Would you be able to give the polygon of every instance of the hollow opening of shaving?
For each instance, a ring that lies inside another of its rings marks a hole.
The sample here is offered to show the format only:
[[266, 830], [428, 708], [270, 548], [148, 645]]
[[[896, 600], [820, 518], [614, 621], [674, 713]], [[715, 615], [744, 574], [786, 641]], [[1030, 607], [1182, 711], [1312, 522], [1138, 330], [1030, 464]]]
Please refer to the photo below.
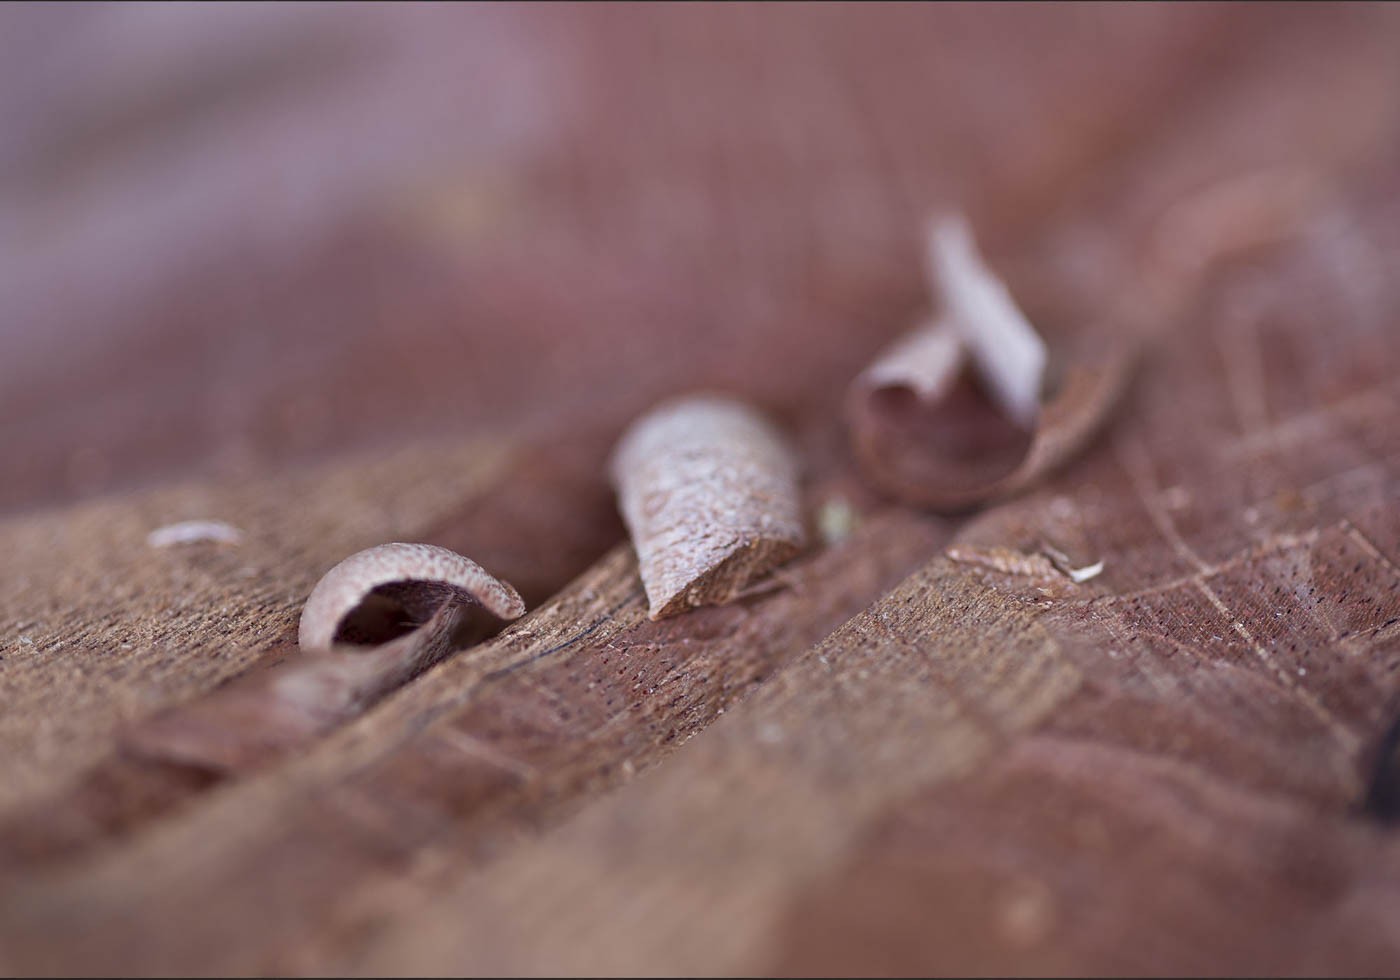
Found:
[[506, 621], [494, 615], [460, 591], [448, 585], [429, 582], [401, 582], [381, 585], [368, 592], [358, 605], [345, 614], [336, 628], [334, 639], [335, 644], [369, 648], [391, 642], [422, 627], [448, 602], [463, 606], [462, 620], [452, 636], [453, 646], [466, 646], [486, 638], [498, 631]]
[[1033, 320], [1068, 338], [1038, 371], [1041, 404], [1034, 428], [1027, 429], [1008, 413], [972, 349], [948, 312], [930, 318], [896, 341], [855, 378], [847, 395], [845, 411], [854, 449], [866, 478], [886, 493], [904, 502], [953, 513], [1023, 488], [1074, 455], [1107, 418], [1132, 373], [1141, 345], [1133, 331], [1076, 330], [1069, 327], [1084, 320], [1080, 302], [1052, 294], [1033, 296], [1025, 307]]
[[906, 389], [888, 387], [871, 393], [871, 406], [896, 439], [920, 446], [922, 450], [959, 463], [976, 463], [984, 470], [1008, 469], [1023, 457], [1030, 442], [1030, 435], [1009, 421], [986, 396], [974, 378], [964, 377], [951, 386], [943, 400], [933, 406], [919, 399]]
[[901, 458], [924, 458], [937, 463], [945, 480], [983, 482], [998, 480], [1012, 472], [1026, 456], [1035, 435], [1008, 415], [955, 325], [946, 317], [931, 321], [901, 338], [858, 378], [853, 388], [851, 409], [863, 438], [876, 443], [880, 454], [894, 454]]

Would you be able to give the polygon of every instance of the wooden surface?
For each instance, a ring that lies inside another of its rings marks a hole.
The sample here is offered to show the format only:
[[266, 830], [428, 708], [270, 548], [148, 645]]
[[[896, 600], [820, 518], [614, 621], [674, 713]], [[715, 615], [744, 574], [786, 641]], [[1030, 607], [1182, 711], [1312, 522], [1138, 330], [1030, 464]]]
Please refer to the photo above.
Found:
[[[215, 8], [28, 6], [0, 11], [0, 553], [0, 969], [29, 973], [1095, 973], [1394, 973], [1400, 969], [1400, 872], [1388, 732], [1400, 711], [1400, 19], [1386, 7], [721, 7]], [[840, 415], [846, 384], [926, 306], [917, 236], [930, 209], [966, 209], [988, 256], [1057, 352], [1106, 330], [1139, 335], [1147, 351], [1126, 398], [1084, 454], [1014, 500], [942, 517], [889, 503], [860, 479]], [[658, 398], [705, 386], [742, 394], [779, 418], [801, 453], [808, 513], [853, 515], [741, 602], [652, 623], [603, 467], [621, 429]], [[354, 550], [394, 539], [455, 548], [520, 588], [531, 614], [336, 722], [262, 744], [234, 765], [191, 764], [168, 740], [171, 720], [214, 717], [243, 739], [262, 719], [207, 707], [296, 663], [295, 619], [318, 576]], [[150, 530], [196, 517], [230, 522], [242, 541], [151, 548]], [[1076, 584], [1042, 557], [1047, 547], [1103, 574]]]

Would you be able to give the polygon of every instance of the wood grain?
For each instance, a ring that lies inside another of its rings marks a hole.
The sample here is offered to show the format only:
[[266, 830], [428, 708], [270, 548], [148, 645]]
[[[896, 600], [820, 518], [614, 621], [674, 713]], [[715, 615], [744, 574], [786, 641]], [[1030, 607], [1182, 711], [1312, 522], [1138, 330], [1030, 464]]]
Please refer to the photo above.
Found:
[[[1400, 960], [1400, 844], [1374, 786], [1391, 772], [1400, 662], [1400, 343], [1400, 182], [1400, 19], [1383, 7], [471, 9], [395, 19], [373, 7], [337, 18], [230, 9], [221, 27], [132, 12], [9, 12], [0, 39], [0, 206], [22, 219], [0, 231], [0, 502], [0, 694], [0, 968], [12, 973], [1393, 974]], [[1064, 469], [981, 512], [940, 519], [880, 499], [850, 460], [839, 404], [847, 384], [924, 306], [917, 233], [928, 208], [966, 207], [988, 256], [1056, 354], [1098, 331], [1145, 333], [1143, 368], [1106, 425]], [[464, 552], [519, 588], [534, 611], [504, 631], [242, 769], [219, 771], [142, 754], [130, 733], [289, 661], [299, 605], [323, 570], [355, 549], [415, 539]], [[822, 541], [737, 603], [652, 623], [606, 480], [605, 456], [630, 418], [661, 397], [717, 384], [756, 403], [790, 430], [809, 474], [803, 500]], [[1220, 188], [1261, 173], [1304, 174], [1311, 192], [1259, 244], [1191, 270], [1162, 263], [1163, 216], [1214, 207]], [[242, 540], [148, 548], [150, 530], [186, 518], [228, 521]], [[1102, 563], [1102, 574], [1078, 583], [1062, 570]]]

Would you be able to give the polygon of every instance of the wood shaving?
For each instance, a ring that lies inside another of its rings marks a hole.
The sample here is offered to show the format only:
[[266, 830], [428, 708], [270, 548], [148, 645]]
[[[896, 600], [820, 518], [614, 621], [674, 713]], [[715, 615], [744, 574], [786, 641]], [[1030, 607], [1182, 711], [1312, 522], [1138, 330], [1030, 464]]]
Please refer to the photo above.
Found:
[[242, 540], [243, 534], [241, 530], [223, 521], [215, 520], [190, 520], [163, 526], [152, 531], [147, 535], [146, 542], [150, 548], [163, 548], [184, 544], [207, 542], [235, 545]]
[[[965, 221], [950, 218], [934, 225], [929, 236], [929, 263], [947, 308], [934, 323], [925, 323], [895, 343], [853, 381], [846, 400], [846, 413], [855, 452], [868, 479], [883, 491], [906, 503], [943, 511], [960, 510], [1022, 490], [1045, 476], [1081, 449], [1108, 416], [1126, 386], [1138, 357], [1138, 334], [1127, 331], [1097, 339], [1084, 338], [1066, 357], [1059, 383], [1046, 398], [1045, 347], [1002, 285], [981, 263]], [[984, 389], [972, 383], [966, 364], [975, 365]], [[954, 340], [968, 356], [958, 356]]]
[[754, 410], [730, 398], [701, 395], [664, 403], [637, 421], [625, 433], [613, 455], [611, 469], [620, 507], [635, 547], [652, 619], [659, 619], [701, 605], [726, 603], [759, 577], [796, 555], [805, 544], [796, 459], [776, 429]]
[[410, 613], [438, 607], [448, 598], [474, 603], [500, 619], [512, 620], [524, 614], [524, 603], [514, 588], [487, 573], [480, 565], [445, 548], [425, 544], [385, 543], [350, 556], [328, 571], [313, 590], [304, 607], [299, 626], [299, 644], [305, 649], [330, 649], [350, 614], [377, 594], [405, 607]]

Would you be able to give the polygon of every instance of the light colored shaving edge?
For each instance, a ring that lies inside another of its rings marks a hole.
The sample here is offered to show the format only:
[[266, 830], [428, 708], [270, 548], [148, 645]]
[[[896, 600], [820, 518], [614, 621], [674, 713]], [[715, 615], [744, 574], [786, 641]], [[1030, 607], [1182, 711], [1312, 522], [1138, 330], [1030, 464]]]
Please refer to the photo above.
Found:
[[938, 402], [957, 380], [966, 363], [966, 351], [958, 333], [946, 318], [925, 323], [899, 338], [882, 352], [873, 363], [862, 372], [854, 386], [864, 392], [904, 388], [910, 391], [922, 402], [933, 404]]
[[982, 262], [966, 219], [959, 216], [934, 221], [929, 228], [927, 243], [928, 264], [934, 286], [943, 303], [946, 320], [968, 348], [990, 392], [1006, 416], [1027, 431], [1034, 429], [1040, 412], [1042, 387], [1048, 358], [1046, 347], [1000, 280]]

